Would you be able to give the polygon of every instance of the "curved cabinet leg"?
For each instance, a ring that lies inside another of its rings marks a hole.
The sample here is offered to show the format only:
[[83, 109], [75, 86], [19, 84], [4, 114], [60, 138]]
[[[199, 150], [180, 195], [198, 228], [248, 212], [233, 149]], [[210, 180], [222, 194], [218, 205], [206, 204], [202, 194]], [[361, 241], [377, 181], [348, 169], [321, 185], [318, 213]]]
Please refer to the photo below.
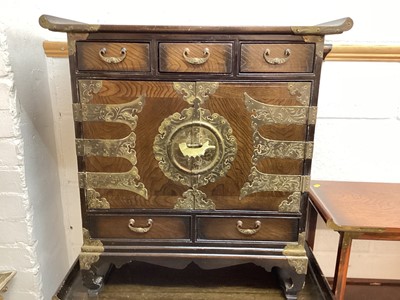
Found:
[[277, 274], [278, 275], [281, 286], [287, 300], [296, 300], [297, 298], [298, 293], [303, 289], [305, 282], [306, 274], [299, 274], [294, 270], [291, 268], [284, 268], [276, 267], [278, 268], [274, 268], [274, 270]]
[[97, 295], [104, 285], [104, 276], [98, 275], [95, 271], [91, 270], [81, 270], [82, 280], [83, 284], [88, 290], [89, 297], [90, 296], [95, 296]]
[[105, 262], [104, 260], [100, 260], [100, 257], [95, 254], [89, 253], [81, 253], [79, 257], [81, 273], [83, 286], [87, 288], [89, 296], [96, 296], [102, 288], [111, 269], [113, 265], [109, 262]]

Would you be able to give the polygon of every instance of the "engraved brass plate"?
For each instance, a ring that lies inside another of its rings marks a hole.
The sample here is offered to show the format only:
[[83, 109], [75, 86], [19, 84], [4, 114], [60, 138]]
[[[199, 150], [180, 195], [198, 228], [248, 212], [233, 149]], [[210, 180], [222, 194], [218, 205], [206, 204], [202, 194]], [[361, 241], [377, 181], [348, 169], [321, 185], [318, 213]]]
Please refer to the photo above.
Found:
[[288, 196], [287, 199], [282, 201], [278, 208], [279, 212], [299, 212], [300, 208], [300, 204], [302, 192], [294, 192]]
[[313, 142], [293, 141], [287, 141], [273, 140], [265, 138], [256, 130], [253, 135], [253, 142], [255, 146], [252, 161], [255, 165], [260, 159], [267, 158], [279, 158], [302, 159], [311, 159], [313, 151]]
[[76, 139], [76, 147], [78, 156], [92, 156], [115, 157], [121, 157], [126, 159], [130, 161], [132, 165], [136, 165], [137, 161], [136, 156], [135, 146], [136, 136], [134, 132], [131, 132], [127, 137], [120, 139], [111, 140], [105, 139]]
[[108, 201], [103, 197], [100, 197], [100, 195], [98, 192], [91, 188], [88, 188], [86, 191], [86, 197], [87, 205], [88, 209], [110, 209], [110, 205]]
[[217, 114], [201, 108], [188, 108], [179, 113], [175, 113], [164, 120], [159, 128], [159, 133], [156, 137], [153, 145], [153, 149], [156, 160], [159, 161], [159, 167], [169, 179], [187, 186], [196, 188], [207, 184], [214, 181], [218, 178], [224, 176], [229, 169], [237, 151], [236, 139], [232, 134], [232, 130], [227, 120]]
[[79, 90], [80, 102], [82, 103], [86, 103], [90, 102], [93, 98], [93, 94], [97, 93], [101, 90], [102, 86], [102, 81], [100, 80], [80, 80], [79, 83]]
[[122, 104], [93, 104], [77, 103], [73, 104], [73, 108], [74, 120], [78, 122], [90, 121], [94, 121], [113, 122], [122, 123], [128, 125], [133, 131], [136, 127], [137, 123], [137, 113], [141, 112], [145, 100], [145, 96], [141, 96], [136, 99], [130, 102]]
[[295, 124], [300, 125], [311, 124], [315, 124], [316, 118], [316, 112], [317, 108], [313, 106], [310, 107], [306, 106], [281, 106], [266, 104], [258, 101], [249, 96], [247, 93], [244, 93], [245, 103], [247, 110], [254, 113], [251, 118], [252, 118], [252, 124], [253, 128], [258, 128], [256, 127], [260, 125], [271, 124]]
[[216, 208], [214, 203], [211, 199], [207, 199], [207, 195], [203, 192], [200, 190], [193, 188], [194, 189], [189, 189], [182, 194], [183, 198], [179, 198], [174, 208], [175, 209], [188, 209], [193, 210], [191, 209], [204, 210], [215, 210], [215, 207]]
[[297, 243], [295, 244], [289, 244], [284, 248], [283, 253], [286, 257], [290, 266], [295, 269], [296, 273], [299, 274], [307, 274], [308, 260], [304, 246], [305, 244], [305, 232], [301, 232], [300, 234], [299, 232], [299, 238]]
[[307, 190], [310, 183], [310, 179], [309, 176], [297, 175], [280, 175], [263, 173], [258, 170], [255, 166], [253, 166], [248, 179], [249, 181], [245, 183], [241, 190], [240, 194], [240, 198], [243, 198], [248, 195], [258, 192], [269, 191], [292, 192], [302, 192]]
[[126, 172], [117, 173], [95, 172], [79, 172], [79, 182], [80, 188], [85, 188], [87, 189], [92, 188], [115, 189], [120, 189], [130, 191], [135, 193], [147, 199], [148, 199], [148, 192], [143, 183], [137, 181], [140, 179], [137, 168], [133, 167], [130, 171]]
[[92, 239], [89, 232], [86, 228], [82, 228], [83, 238], [83, 245], [81, 250], [82, 250], [81, 254], [79, 256], [80, 268], [83, 270], [90, 270], [92, 264], [98, 261], [100, 257], [101, 253], [105, 252], [104, 251], [104, 247], [103, 244], [100, 240], [94, 239]]
[[292, 82], [288, 84], [288, 89], [291, 95], [297, 95], [297, 101], [301, 103], [302, 106], [308, 106], [310, 101], [310, 98], [311, 84], [307, 82]]
[[217, 82], [174, 82], [173, 85], [175, 91], [182, 95], [184, 100], [191, 105], [195, 105], [195, 100], [197, 100], [199, 105], [204, 104], [205, 101], [208, 100], [209, 96], [213, 94], [218, 89], [219, 83]]

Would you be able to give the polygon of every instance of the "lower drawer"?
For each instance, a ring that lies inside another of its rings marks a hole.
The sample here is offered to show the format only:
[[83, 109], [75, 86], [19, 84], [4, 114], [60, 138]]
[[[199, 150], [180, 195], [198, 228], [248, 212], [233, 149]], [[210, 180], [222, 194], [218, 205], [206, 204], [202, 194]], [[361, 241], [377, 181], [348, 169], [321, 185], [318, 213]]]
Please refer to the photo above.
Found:
[[92, 238], [104, 238], [127, 239], [190, 239], [190, 217], [174, 216], [131, 215], [121, 216], [109, 216], [91, 216], [89, 217], [91, 229], [90, 231]]
[[205, 217], [199, 216], [197, 220], [198, 230], [198, 240], [243, 240], [268, 241], [297, 242], [298, 226], [299, 219], [294, 217], [293, 218], [287, 217], [275, 217], [239, 216], [235, 217], [213, 216], [209, 216]]

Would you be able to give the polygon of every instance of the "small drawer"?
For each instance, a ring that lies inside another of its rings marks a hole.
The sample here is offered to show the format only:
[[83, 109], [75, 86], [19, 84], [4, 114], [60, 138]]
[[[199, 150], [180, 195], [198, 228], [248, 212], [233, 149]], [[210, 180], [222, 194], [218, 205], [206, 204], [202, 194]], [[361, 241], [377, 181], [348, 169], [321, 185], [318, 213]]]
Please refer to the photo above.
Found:
[[81, 70], [115, 71], [132, 72], [150, 72], [149, 43], [119, 43], [97, 42], [77, 42], [78, 69]]
[[293, 218], [287, 217], [261, 217], [239, 216], [235, 217], [213, 216], [205, 217], [199, 216], [197, 220], [198, 228], [198, 240], [242, 240], [265, 241], [272, 241], [293, 242], [297, 241], [298, 219], [294, 217]]
[[160, 72], [175, 72], [224, 73], [232, 73], [232, 44], [228, 43], [160, 43], [159, 48], [159, 66]]
[[314, 44], [255, 44], [245, 43], [241, 45], [241, 55], [240, 72], [252, 72], [256, 73], [269, 72], [283, 73], [294, 72], [313, 72], [314, 50]]
[[150, 239], [160, 239], [164, 240], [169, 239], [190, 239], [190, 217], [172, 216], [132, 215], [118, 216], [102, 215], [100, 216], [89, 216], [92, 237], [101, 238], [134, 239], [141, 239], [145, 240]]

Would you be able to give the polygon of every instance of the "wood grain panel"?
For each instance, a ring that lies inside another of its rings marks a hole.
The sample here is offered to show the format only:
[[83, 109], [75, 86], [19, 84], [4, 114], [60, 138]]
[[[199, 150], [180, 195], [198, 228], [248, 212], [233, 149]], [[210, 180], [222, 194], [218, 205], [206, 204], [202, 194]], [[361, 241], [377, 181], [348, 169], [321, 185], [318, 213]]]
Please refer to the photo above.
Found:
[[[86, 42], [77, 42], [77, 56], [78, 54], [77, 62], [79, 70], [91, 70], [114, 71], [127, 71], [146, 72], [150, 71], [149, 47], [149, 43], [132, 43]], [[126, 56], [124, 60], [118, 63], [108, 63], [102, 60], [98, 52], [103, 48], [106, 49], [105, 57], [121, 57], [121, 49], [126, 49]]]
[[[216, 93], [212, 95], [212, 99], [225, 99], [225, 101], [236, 101], [244, 104], [244, 93], [247, 93], [251, 97], [256, 100], [263, 103], [273, 105], [295, 106], [299, 106], [303, 105], [299, 101], [300, 94], [298, 91], [294, 92], [290, 92], [289, 86], [290, 82], [275, 82], [253, 83], [243, 83], [239, 82], [231, 83], [223, 82], [225, 83], [220, 83]], [[305, 81], [304, 86], [311, 86], [311, 82], [307, 83]], [[306, 95], [307, 99], [309, 99], [311, 95]]]
[[[120, 81], [108, 80], [102, 82], [102, 89], [92, 98], [91, 103], [104, 104], [119, 104], [129, 102], [144, 94], [145, 99], [142, 111], [138, 113], [137, 125], [134, 131], [136, 135], [136, 143], [135, 148], [137, 160], [137, 167], [140, 178], [149, 192], [149, 200], [128, 191], [99, 189], [100, 196], [106, 198], [112, 208], [151, 209], [163, 208], [172, 210], [177, 201], [188, 188], [167, 178], [160, 169], [154, 157], [153, 148], [154, 139], [163, 120], [174, 113], [181, 111], [189, 106], [173, 88], [173, 82], [135, 81]], [[272, 103], [276, 105], [298, 105], [297, 96], [290, 93], [287, 82], [271, 82], [267, 83], [220, 83], [218, 88], [201, 107], [224, 117], [230, 125], [237, 142], [237, 154], [227, 174], [200, 188], [204, 193], [214, 201], [218, 209], [245, 209], [244, 202], [239, 200], [240, 190], [247, 181], [253, 165], [251, 161], [254, 149], [253, 140], [253, 130], [251, 126], [251, 113], [246, 109], [243, 93], [248, 93], [264, 103]], [[130, 128], [124, 124], [100, 122], [84, 122], [83, 133], [84, 138], [122, 138], [130, 134]], [[286, 174], [295, 175], [303, 173], [303, 160], [271, 159], [262, 159], [256, 166], [260, 171], [271, 174]], [[129, 170], [133, 167], [129, 161], [119, 158], [87, 157], [85, 161], [87, 171], [98, 172], [124, 172]], [[278, 140], [303, 140], [305, 136], [305, 126], [293, 125], [269, 125], [259, 129], [265, 137]], [[287, 196], [270, 193], [257, 193], [257, 197], [246, 200], [249, 205], [248, 209], [276, 210], [279, 205]]]
[[[242, 199], [236, 196], [227, 196], [224, 194], [225, 186], [222, 184], [215, 184], [217, 185], [210, 184], [214, 186], [209, 188], [213, 191], [213, 195], [211, 197], [216, 206], [216, 210], [243, 210], [266, 211], [279, 211], [279, 206], [282, 202], [282, 201], [286, 200], [291, 193], [279, 192], [260, 192], [252, 194], [247, 196]], [[204, 188], [199, 188], [202, 190]]]
[[[138, 239], [189, 239], [190, 231], [190, 217], [164, 216], [154, 216], [149, 214], [145, 216], [132, 215], [120, 216], [89, 216], [92, 226], [93, 238], [105, 238]], [[139, 233], [131, 231], [128, 226], [130, 218], [135, 220], [135, 227], [146, 227], [150, 218], [153, 222], [152, 226], [148, 232], [144, 233]]]
[[[299, 105], [295, 95], [290, 94], [287, 82], [269, 82], [267, 83], [220, 83], [218, 89], [210, 97], [203, 106], [212, 112], [222, 115], [230, 125], [237, 142], [237, 153], [230, 169], [225, 176], [200, 188], [216, 205], [216, 209], [231, 209], [244, 208], [243, 200], [239, 200], [240, 190], [249, 179], [250, 171], [253, 165], [252, 158], [254, 149], [253, 138], [253, 130], [251, 126], [251, 113], [246, 108], [243, 94], [247, 93], [261, 102], [276, 105]], [[271, 158], [258, 161], [257, 168], [262, 172], [270, 174], [277, 174], [298, 175], [303, 174], [303, 160]], [[301, 141], [305, 139], [305, 125], [279, 125], [273, 124], [264, 126], [259, 130], [265, 137], [278, 140]], [[247, 200], [249, 205], [248, 209], [276, 210], [281, 202], [288, 196], [269, 193], [257, 193], [255, 198]]]
[[[297, 241], [297, 233], [298, 219], [294, 218], [278, 218], [256, 217], [236, 216], [238, 217], [203, 217], [199, 216], [197, 220], [198, 228], [198, 239], [215, 240], [239, 240], [272, 241]], [[237, 227], [237, 223], [240, 219], [243, 223], [243, 228], [247, 228], [251, 229], [255, 227], [254, 223], [258, 220], [261, 221], [261, 227], [259, 231], [252, 235], [246, 235], [238, 231]]]
[[[95, 189], [100, 193], [100, 197], [106, 198], [112, 208], [129, 208], [133, 209], [142, 208], [163, 208], [172, 209], [178, 199], [187, 188], [168, 179], [162, 172], [158, 166], [158, 162], [154, 159], [153, 148], [154, 138], [158, 133], [158, 129], [164, 119], [176, 112], [181, 111], [189, 105], [182, 100], [182, 96], [174, 90], [172, 82], [136, 81], [111, 81], [104, 80], [100, 91], [94, 95], [90, 103], [101, 104], [120, 104], [129, 102], [140, 96], [145, 95], [142, 111], [137, 114], [137, 125], [134, 131], [136, 135], [135, 149], [137, 160], [136, 166], [141, 180], [149, 192], [148, 200], [132, 192], [121, 190]], [[120, 139], [128, 135], [131, 130], [127, 125], [119, 123], [95, 122], [83, 122], [83, 138]], [[89, 157], [85, 159], [86, 171], [101, 172], [123, 172], [131, 169], [132, 165], [128, 160], [119, 158]]]
[[[241, 55], [240, 72], [274, 72], [278, 73], [297, 72], [313, 72], [314, 52], [314, 44], [241, 44]], [[264, 58], [264, 52], [268, 49], [270, 54], [269, 54], [268, 58], [284, 58], [288, 60], [280, 64], [269, 64]], [[288, 48], [291, 54], [286, 57], [285, 52]]]
[[[228, 43], [160, 43], [159, 48], [159, 64], [160, 72], [197, 72], [201, 73], [205, 72], [212, 73], [232, 73], [232, 45]], [[204, 58], [204, 51], [207, 47], [209, 50], [209, 58], [205, 63], [197, 65], [188, 63], [183, 56], [184, 49], [188, 48], [190, 51], [189, 56], [193, 58]]]

